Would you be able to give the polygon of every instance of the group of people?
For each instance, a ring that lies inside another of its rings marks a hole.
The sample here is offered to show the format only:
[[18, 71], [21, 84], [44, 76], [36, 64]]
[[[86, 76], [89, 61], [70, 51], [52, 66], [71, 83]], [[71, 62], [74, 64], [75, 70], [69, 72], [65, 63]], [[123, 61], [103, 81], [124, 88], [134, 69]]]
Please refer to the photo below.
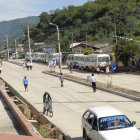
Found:
[[50, 60], [48, 63], [48, 65], [50, 69], [50, 71], [55, 71], [56, 63], [56, 59], [52, 59], [54, 60]]
[[32, 62], [28, 61], [29, 62], [23, 63], [23, 68], [25, 68], [26, 66], [27, 70], [32, 70]]
[[[109, 65], [107, 65], [105, 69], [105, 73], [108, 74], [109, 77], [110, 70]], [[111, 67], [111, 71], [114, 72], [116, 71], [116, 68], [114, 64], [112, 64]], [[99, 76], [100, 71], [100, 67], [98, 65], [96, 68], [96, 72], [98, 73]]]

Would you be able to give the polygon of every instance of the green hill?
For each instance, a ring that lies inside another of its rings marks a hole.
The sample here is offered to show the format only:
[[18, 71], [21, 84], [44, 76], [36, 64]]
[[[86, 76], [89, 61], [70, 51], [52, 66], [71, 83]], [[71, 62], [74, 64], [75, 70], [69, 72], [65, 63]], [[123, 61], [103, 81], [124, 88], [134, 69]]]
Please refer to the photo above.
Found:
[[9, 39], [11, 40], [16, 38], [23, 37], [24, 32], [23, 28], [27, 25], [32, 25], [36, 26], [39, 23], [40, 19], [38, 16], [32, 16], [30, 17], [18, 19], [7, 21], [0, 22], [0, 43], [2, 43], [5, 39], [6, 34], [7, 34]]
[[31, 33], [31, 38], [35, 40], [35, 42], [47, 41], [45, 42], [50, 43], [57, 41], [56, 27], [52, 26], [49, 25], [50, 22], [55, 24], [59, 26], [60, 30], [61, 47], [63, 51], [69, 48], [69, 43], [73, 42], [72, 41], [72, 37], [73, 35], [73, 40], [74, 42], [85, 41], [87, 37], [87, 41], [101, 40], [105, 40], [109, 38], [110, 34], [128, 38], [132, 38], [137, 40], [140, 39], [140, 1], [138, 0], [96, 0], [94, 1], [89, 1], [82, 6], [77, 7], [75, 6], [70, 6], [66, 7], [62, 10], [58, 9], [49, 13], [43, 12], [40, 16], [40, 22], [36, 27], [32, 28]]

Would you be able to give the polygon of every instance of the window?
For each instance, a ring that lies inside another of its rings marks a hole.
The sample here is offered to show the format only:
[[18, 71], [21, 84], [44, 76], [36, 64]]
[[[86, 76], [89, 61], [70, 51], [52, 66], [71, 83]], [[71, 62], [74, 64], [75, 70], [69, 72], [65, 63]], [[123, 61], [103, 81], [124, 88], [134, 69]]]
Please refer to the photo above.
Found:
[[86, 121], [90, 113], [88, 110], [84, 115], [85, 116], [83, 116]]
[[117, 129], [129, 127], [133, 126], [133, 125], [125, 115], [121, 115], [117, 116], [113, 116], [101, 118], [99, 120], [99, 129], [102, 130], [108, 130]]
[[109, 57], [98, 57], [98, 62], [109, 62]]

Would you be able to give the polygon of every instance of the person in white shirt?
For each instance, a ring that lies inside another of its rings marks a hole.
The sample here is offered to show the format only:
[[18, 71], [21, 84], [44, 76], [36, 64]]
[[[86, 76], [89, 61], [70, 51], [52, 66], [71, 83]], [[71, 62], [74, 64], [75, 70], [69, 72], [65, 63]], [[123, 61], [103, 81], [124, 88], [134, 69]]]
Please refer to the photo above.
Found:
[[100, 70], [99, 65], [96, 69], [96, 70], [99, 76]]
[[30, 62], [30, 67], [29, 65], [31, 71], [32, 69], [32, 62]]
[[92, 74], [91, 79], [92, 84], [93, 92], [96, 92], [96, 76], [95, 78], [94, 74]]
[[2, 67], [0, 67], [0, 75], [2, 71]]
[[23, 64], [23, 69], [25, 69], [25, 65], [26, 66], [24, 62]]
[[30, 63], [28, 61], [27, 64], [27, 70], [29, 70]]
[[109, 78], [109, 71], [110, 73], [109, 68], [109, 66], [107, 66], [106, 69], [106, 75], [107, 73]]

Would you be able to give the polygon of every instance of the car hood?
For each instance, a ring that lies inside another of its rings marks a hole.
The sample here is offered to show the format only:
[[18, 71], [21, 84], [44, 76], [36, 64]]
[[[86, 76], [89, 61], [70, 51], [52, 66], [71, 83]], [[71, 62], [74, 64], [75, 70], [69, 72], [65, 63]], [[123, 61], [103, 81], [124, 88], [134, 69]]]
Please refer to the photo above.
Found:
[[130, 128], [125, 128], [112, 130], [100, 131], [101, 136], [104, 138], [106, 139], [104, 140], [140, 140], [140, 132], [137, 128], [133, 127], [128, 127]]

